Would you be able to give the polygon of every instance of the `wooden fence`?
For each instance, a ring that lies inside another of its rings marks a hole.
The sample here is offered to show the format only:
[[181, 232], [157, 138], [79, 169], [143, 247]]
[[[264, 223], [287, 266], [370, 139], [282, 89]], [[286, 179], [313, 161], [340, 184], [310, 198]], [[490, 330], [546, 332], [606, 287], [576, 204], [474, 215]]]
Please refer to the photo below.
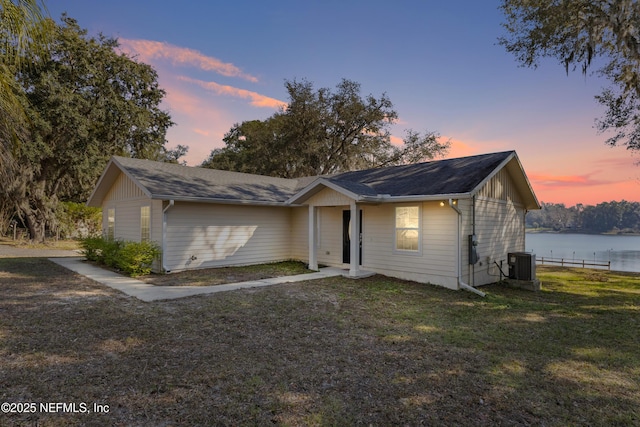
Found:
[[606, 267], [607, 271], [611, 269], [611, 261], [597, 261], [595, 260], [592, 262], [584, 260], [576, 260], [574, 259], [570, 260], [562, 258], [536, 257], [536, 263], [542, 265], [549, 264], [565, 266], [576, 266], [584, 268], [598, 267]]

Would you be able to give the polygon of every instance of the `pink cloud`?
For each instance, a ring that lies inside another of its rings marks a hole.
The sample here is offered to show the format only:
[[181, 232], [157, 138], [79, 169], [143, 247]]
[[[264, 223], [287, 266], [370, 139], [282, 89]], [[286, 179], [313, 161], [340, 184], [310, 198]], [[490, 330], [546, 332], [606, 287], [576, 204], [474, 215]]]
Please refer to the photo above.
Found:
[[594, 186], [611, 184], [611, 182], [600, 180], [592, 179], [591, 174], [583, 175], [556, 175], [532, 173], [528, 175], [532, 183], [532, 184], [544, 187], [573, 187], [577, 186], [581, 187], [588, 186]]
[[398, 146], [402, 146], [404, 143], [404, 142], [403, 138], [391, 135], [390, 137], [390, 141], [392, 145]]
[[194, 128], [193, 131], [194, 132], [197, 134], [204, 136], [208, 136], [210, 135], [210, 131], [196, 128]]
[[198, 51], [191, 49], [177, 46], [164, 42], [145, 40], [119, 39], [120, 45], [120, 49], [130, 55], [138, 57], [141, 61], [150, 63], [157, 59], [168, 60], [174, 65], [179, 65], [192, 66], [207, 71], [213, 71], [219, 74], [229, 77], [236, 77], [244, 79], [254, 83], [258, 81], [257, 77], [251, 75], [243, 72], [240, 68], [230, 63], [226, 63], [216, 58], [205, 55]]
[[446, 157], [451, 158], [463, 157], [472, 155], [479, 154], [479, 150], [470, 144], [458, 139], [443, 137], [442, 138], [443, 141], [450, 140], [451, 143], [448, 155]]
[[207, 82], [183, 76], [179, 76], [178, 79], [185, 82], [192, 83], [220, 95], [225, 95], [247, 99], [251, 100], [250, 104], [257, 107], [276, 108], [285, 108], [287, 104], [282, 101], [262, 95], [258, 93], [225, 85], [221, 85], [214, 82]]

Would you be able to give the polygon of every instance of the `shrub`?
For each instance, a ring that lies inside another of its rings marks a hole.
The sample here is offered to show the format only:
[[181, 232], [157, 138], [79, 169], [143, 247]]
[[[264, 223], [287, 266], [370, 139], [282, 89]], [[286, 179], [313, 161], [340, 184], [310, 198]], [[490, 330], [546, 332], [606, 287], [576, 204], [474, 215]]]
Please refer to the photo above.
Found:
[[119, 253], [125, 242], [119, 240], [107, 239], [103, 239], [102, 253], [100, 258], [98, 262], [110, 267], [114, 268], [118, 268]]
[[117, 255], [116, 267], [133, 277], [141, 275], [145, 275], [151, 273], [151, 267], [155, 259], [159, 258], [160, 252], [158, 247], [155, 243], [147, 242], [125, 242], [120, 249]]
[[81, 243], [82, 250], [81, 253], [90, 261], [102, 263], [102, 257], [103, 249], [105, 244], [105, 240], [101, 237], [89, 237], [82, 240]]
[[133, 277], [135, 276], [149, 274], [153, 263], [160, 255], [160, 250], [156, 244], [151, 242], [141, 242], [123, 241], [108, 239], [101, 237], [90, 237], [81, 240], [82, 254], [89, 260], [110, 267], [120, 270]]

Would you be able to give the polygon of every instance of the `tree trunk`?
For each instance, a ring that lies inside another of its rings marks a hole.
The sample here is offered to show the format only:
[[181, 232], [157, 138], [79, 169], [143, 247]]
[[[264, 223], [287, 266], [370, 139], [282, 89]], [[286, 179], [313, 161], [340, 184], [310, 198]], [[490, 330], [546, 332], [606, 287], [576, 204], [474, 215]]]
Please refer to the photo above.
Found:
[[37, 213], [31, 210], [22, 209], [26, 224], [29, 231], [31, 241], [38, 243], [41, 243], [45, 241], [45, 221], [38, 217]]

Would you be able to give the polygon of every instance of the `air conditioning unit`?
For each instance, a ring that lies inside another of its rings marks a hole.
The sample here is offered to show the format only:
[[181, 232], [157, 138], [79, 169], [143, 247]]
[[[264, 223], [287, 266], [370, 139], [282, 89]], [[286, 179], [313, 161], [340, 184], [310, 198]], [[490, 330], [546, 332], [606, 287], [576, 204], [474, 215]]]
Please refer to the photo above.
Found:
[[532, 281], [536, 280], [536, 255], [531, 253], [523, 252], [508, 253], [509, 277], [511, 279], [526, 281]]

